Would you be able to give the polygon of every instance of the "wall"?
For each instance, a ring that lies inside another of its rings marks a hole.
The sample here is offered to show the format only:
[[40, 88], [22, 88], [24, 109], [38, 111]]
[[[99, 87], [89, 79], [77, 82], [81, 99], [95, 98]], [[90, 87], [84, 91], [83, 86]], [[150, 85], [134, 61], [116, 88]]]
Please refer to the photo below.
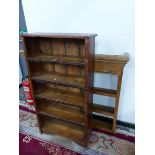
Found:
[[[23, 0], [19, 0], [19, 32], [24, 31], [24, 32], [27, 31], [25, 19], [23, 10], [22, 1]], [[19, 41], [19, 49], [20, 49], [24, 48], [22, 46], [22, 42], [20, 38]], [[21, 69], [22, 69], [22, 68], [21, 67]]]
[[[26, 21], [28, 32], [62, 32], [97, 33], [99, 37], [96, 37], [96, 53], [109, 54], [118, 54], [129, 53], [130, 58], [130, 62], [126, 66], [124, 70], [120, 100], [120, 104], [119, 108], [118, 119], [127, 122], [134, 123], [134, 114], [135, 110], [134, 103], [135, 105], [134, 86], [134, 69], [135, 65], [134, 63], [135, 59], [134, 54], [134, 0], [73, 0], [23, 0], [23, 5]], [[103, 83], [101, 76], [95, 74], [95, 85], [102, 85], [107, 83]], [[100, 97], [95, 97], [95, 101], [103, 102]], [[112, 76], [110, 80], [111, 82], [114, 78]]]
[[23, 77], [20, 64], [19, 65], [19, 86], [22, 82], [22, 79]]

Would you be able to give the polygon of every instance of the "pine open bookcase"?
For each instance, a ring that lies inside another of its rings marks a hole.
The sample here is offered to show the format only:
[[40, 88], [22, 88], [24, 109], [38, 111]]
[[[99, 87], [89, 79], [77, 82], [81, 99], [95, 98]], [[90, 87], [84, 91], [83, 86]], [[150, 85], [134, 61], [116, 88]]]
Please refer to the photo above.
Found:
[[[116, 126], [119, 99], [123, 69], [125, 65], [129, 60], [127, 56], [118, 56], [96, 55], [94, 54], [95, 50], [95, 40], [96, 34], [55, 34], [57, 33], [49, 34], [34, 33], [36, 34], [23, 34], [22, 39], [24, 47], [24, 52], [27, 64], [29, 78], [31, 83], [31, 87], [35, 104], [37, 120], [38, 120], [39, 129], [41, 133], [56, 134], [60, 136], [68, 138], [83, 146], [87, 147], [92, 128], [104, 130], [111, 132], [115, 132]], [[118, 75], [118, 83], [117, 90], [113, 90], [94, 87], [94, 72], [101, 73], [110, 73]], [[115, 108], [94, 104], [93, 103], [93, 94], [109, 96], [116, 98]], [[113, 123], [106, 122], [103, 120], [94, 119], [93, 112], [113, 117]]]
[[92, 98], [93, 98], [91, 90], [93, 86], [94, 60], [94, 52], [95, 40], [96, 34], [25, 34], [22, 36], [24, 45], [25, 53], [28, 66], [30, 81], [31, 79], [32, 90], [35, 101], [38, 121], [40, 132], [45, 133], [54, 133], [59, 135], [65, 137], [69, 138], [82, 145], [87, 146], [89, 137], [91, 132], [91, 110]]

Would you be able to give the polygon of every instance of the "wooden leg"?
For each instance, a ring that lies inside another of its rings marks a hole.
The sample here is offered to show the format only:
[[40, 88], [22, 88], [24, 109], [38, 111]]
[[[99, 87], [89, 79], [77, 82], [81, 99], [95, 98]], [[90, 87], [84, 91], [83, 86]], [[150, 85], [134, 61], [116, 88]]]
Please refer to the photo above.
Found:
[[117, 125], [117, 116], [119, 103], [119, 99], [121, 87], [122, 79], [122, 71], [121, 74], [118, 75], [117, 89], [116, 98], [115, 106], [114, 113], [113, 126], [112, 132], [115, 133], [115, 132]]

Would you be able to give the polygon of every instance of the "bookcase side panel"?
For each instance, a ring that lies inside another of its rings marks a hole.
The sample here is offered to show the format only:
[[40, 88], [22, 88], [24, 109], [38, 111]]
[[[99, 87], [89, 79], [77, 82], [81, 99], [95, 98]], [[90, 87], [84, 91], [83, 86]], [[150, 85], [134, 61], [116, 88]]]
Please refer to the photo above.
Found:
[[85, 45], [85, 57], [86, 55], [85, 60], [86, 66], [85, 71], [86, 69], [85, 74], [86, 75], [85, 78], [86, 83], [85, 98], [85, 103], [86, 115], [85, 119], [86, 127], [85, 131], [86, 137], [86, 141], [88, 144], [89, 137], [91, 132], [90, 128], [91, 130], [91, 114], [92, 108], [93, 96], [92, 91], [94, 80], [94, 56], [95, 42], [95, 38], [90, 38], [85, 40], [86, 44]]
[[[22, 37], [22, 41], [24, 50], [25, 57], [27, 66], [29, 79], [30, 83], [30, 86], [32, 93], [34, 101], [34, 103], [36, 111], [36, 115], [39, 129], [42, 134], [41, 125], [42, 125], [40, 120], [39, 117], [37, 109], [36, 102], [34, 96], [33, 84], [32, 83], [30, 69], [30, 65], [28, 59], [28, 52], [29, 48], [27, 47], [27, 43], [24, 37]], [[28, 39], [27, 37], [26, 39]]]

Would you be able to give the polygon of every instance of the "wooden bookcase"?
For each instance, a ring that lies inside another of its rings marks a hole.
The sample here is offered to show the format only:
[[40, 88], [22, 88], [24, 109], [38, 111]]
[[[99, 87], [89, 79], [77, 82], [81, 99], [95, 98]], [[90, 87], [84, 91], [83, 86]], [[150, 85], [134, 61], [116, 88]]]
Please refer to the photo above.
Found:
[[92, 90], [94, 78], [94, 60], [95, 40], [96, 34], [41, 34], [23, 34], [22, 37], [24, 48], [26, 60], [28, 68], [28, 72], [31, 84], [32, 91], [35, 102], [36, 113], [40, 131], [42, 133], [57, 134], [63, 137], [66, 137], [84, 146], [87, 146], [91, 130], [90, 131], [91, 127], [92, 97], [93, 99]]
[[103, 114], [105, 118], [106, 117], [112, 117], [112, 122], [107, 121], [103, 120], [95, 119], [97, 118], [92, 118], [92, 128], [93, 128], [106, 131], [108, 132], [115, 133], [117, 122], [117, 116], [119, 105], [119, 99], [120, 95], [121, 87], [122, 80], [123, 70], [125, 66], [129, 60], [129, 57], [126, 55], [110, 55], [96, 54], [95, 57], [95, 67], [94, 72], [98, 73], [111, 74], [115, 75], [118, 77], [117, 80], [117, 86], [116, 90], [96, 87], [93, 88], [93, 93], [99, 95], [105, 96], [112, 97], [115, 99], [115, 103], [114, 107], [104, 106], [100, 104], [92, 104], [92, 113], [94, 112], [98, 114]]

